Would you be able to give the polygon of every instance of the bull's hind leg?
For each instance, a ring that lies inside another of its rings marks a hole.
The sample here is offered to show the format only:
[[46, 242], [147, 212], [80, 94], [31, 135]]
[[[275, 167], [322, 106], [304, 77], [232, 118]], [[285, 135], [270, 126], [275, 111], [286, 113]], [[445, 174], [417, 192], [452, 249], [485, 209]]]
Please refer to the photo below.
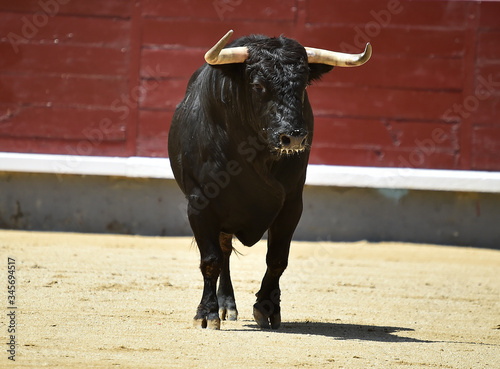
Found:
[[232, 234], [220, 233], [220, 245], [224, 256], [224, 260], [220, 276], [219, 285], [217, 293], [219, 308], [219, 315], [222, 320], [237, 320], [238, 313], [236, 307], [234, 292], [230, 276], [230, 271], [229, 262], [232, 251]]
[[217, 281], [222, 269], [224, 257], [219, 242], [219, 232], [214, 232], [208, 227], [209, 223], [203, 223], [197, 216], [189, 217], [191, 225], [200, 253], [201, 262], [200, 263], [200, 269], [203, 275], [204, 283], [203, 294], [194, 319], [194, 326], [199, 328], [220, 329], [220, 322], [218, 304], [216, 292]]

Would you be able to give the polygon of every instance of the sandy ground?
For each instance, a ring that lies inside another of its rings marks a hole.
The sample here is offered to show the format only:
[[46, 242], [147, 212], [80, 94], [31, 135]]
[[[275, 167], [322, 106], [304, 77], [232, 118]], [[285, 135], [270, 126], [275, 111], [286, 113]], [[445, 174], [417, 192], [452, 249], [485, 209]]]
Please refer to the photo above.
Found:
[[16, 362], [9, 360], [5, 345], [0, 354], [0, 367], [5, 368], [263, 368], [267, 367], [400, 368], [500, 368], [500, 251], [491, 250], [390, 243], [293, 243], [289, 266], [282, 279], [282, 326], [279, 331], [260, 330], [252, 320], [252, 307], [265, 267], [265, 243], [260, 243], [252, 248], [236, 247], [244, 255], [232, 258], [232, 274], [240, 317], [238, 322], [223, 322], [221, 331], [210, 331], [192, 328], [192, 318], [201, 295], [202, 279], [198, 269], [198, 251], [190, 238], [173, 238], [0, 231], [0, 277], [3, 281], [1, 327], [3, 340], [8, 342], [8, 256], [16, 259]]

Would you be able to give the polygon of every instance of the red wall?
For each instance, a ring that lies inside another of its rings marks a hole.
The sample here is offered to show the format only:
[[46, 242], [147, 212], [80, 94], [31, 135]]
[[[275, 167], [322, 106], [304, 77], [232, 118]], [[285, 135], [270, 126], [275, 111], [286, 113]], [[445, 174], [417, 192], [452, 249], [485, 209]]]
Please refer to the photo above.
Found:
[[367, 40], [372, 42], [374, 53], [368, 64], [358, 68], [336, 68], [323, 81], [308, 89], [316, 118], [315, 140], [311, 156], [311, 163], [371, 166], [391, 166], [458, 169], [500, 170], [500, 2], [451, 1], [307, 0], [169, 0], [0, 0], [0, 151], [117, 156], [166, 156], [168, 128], [176, 104], [182, 99], [189, 75], [203, 63], [203, 53], [230, 28], [235, 29], [235, 37], [250, 33], [281, 34], [298, 39], [303, 45], [359, 53]]

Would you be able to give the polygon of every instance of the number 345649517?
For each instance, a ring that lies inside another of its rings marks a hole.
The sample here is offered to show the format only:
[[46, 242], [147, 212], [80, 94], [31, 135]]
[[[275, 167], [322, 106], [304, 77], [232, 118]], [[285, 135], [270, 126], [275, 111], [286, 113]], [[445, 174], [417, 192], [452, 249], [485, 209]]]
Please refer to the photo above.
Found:
[[15, 259], [9, 257], [8, 260], [8, 288], [7, 286], [8, 292], [8, 301], [10, 305], [15, 305], [16, 291], [16, 274], [15, 276], [16, 270]]

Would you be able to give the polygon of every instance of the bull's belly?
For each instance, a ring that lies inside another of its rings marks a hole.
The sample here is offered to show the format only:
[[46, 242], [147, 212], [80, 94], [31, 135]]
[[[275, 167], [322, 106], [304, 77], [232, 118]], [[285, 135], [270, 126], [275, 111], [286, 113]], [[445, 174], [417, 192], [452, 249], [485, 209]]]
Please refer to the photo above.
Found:
[[270, 224], [264, 227], [253, 227], [251, 226], [234, 232], [234, 234], [243, 245], [248, 246], [252, 246], [260, 240], [263, 236], [270, 226]]
[[240, 242], [244, 245], [250, 247], [252, 246], [262, 239], [262, 238], [269, 227], [265, 228], [266, 229], [249, 228], [242, 230], [237, 231], [233, 233]]
[[260, 240], [273, 223], [274, 220], [281, 210], [282, 202], [271, 203], [267, 202], [260, 203], [252, 202], [254, 203], [249, 202], [242, 206], [237, 207], [228, 212], [223, 223], [222, 228], [225, 233], [233, 234], [238, 238], [240, 242], [246, 246], [251, 246]]

